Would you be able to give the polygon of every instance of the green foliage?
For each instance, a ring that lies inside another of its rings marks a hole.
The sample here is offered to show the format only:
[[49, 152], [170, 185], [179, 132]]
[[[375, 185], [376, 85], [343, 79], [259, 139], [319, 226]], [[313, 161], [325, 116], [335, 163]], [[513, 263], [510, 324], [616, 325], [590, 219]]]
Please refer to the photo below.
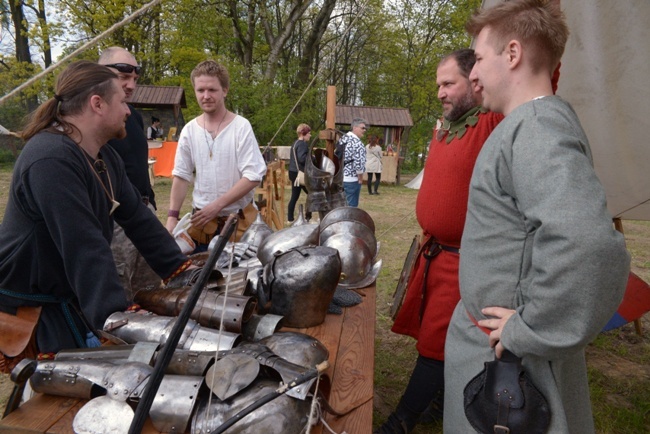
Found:
[[[462, 27], [472, 10], [480, 6], [480, 0], [371, 0], [361, 3], [350, 0], [337, 0], [325, 31], [315, 39], [316, 56], [310, 57], [309, 41], [321, 10], [331, 4], [333, 0], [302, 1], [242, 2], [180, 0], [161, 3], [78, 57], [95, 60], [102, 48], [117, 45], [131, 50], [144, 68], [141, 84], [178, 85], [185, 87], [188, 106], [183, 115], [188, 121], [200, 113], [188, 75], [197, 63], [207, 58], [213, 58], [225, 64], [231, 72], [231, 87], [227, 107], [251, 120], [260, 144], [287, 144], [295, 139], [295, 124], [306, 121], [316, 130], [324, 123], [326, 84], [337, 85], [338, 103], [408, 108], [415, 124], [402, 144], [406, 152], [405, 167], [415, 170], [420, 166], [441, 108], [437, 98], [436, 69], [439, 59], [451, 50], [468, 46], [469, 40]], [[68, 0], [50, 5], [62, 20], [56, 22], [48, 21], [47, 29], [31, 29], [36, 45], [42, 45], [46, 31], [64, 39], [63, 53], [70, 52], [88, 38], [94, 37], [144, 5], [144, 0]], [[52, 78], [35, 91], [40, 100], [51, 94]], [[292, 29], [283, 46], [274, 46], [285, 28]], [[290, 115], [293, 106], [314, 77], [313, 85]], [[294, 23], [291, 11], [298, 7], [304, 10]], [[30, 73], [15, 76], [23, 81]], [[351, 32], [344, 33], [351, 23]]]

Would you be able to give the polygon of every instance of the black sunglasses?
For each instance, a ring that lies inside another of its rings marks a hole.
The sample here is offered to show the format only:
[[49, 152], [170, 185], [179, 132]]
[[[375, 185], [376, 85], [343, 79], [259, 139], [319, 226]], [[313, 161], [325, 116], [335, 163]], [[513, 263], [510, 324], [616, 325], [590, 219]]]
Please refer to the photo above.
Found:
[[142, 68], [141, 66], [136, 66], [124, 63], [118, 63], [114, 64], [108, 64], [104, 66], [115, 68], [120, 72], [123, 73], [131, 73], [135, 71], [136, 75], [140, 75]]

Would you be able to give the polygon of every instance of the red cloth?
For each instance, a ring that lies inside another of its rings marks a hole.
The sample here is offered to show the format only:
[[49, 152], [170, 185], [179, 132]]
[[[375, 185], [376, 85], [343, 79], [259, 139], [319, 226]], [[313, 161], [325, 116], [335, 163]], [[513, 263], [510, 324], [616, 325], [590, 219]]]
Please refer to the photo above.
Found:
[[[501, 114], [490, 113], [479, 113], [479, 122], [473, 127], [469, 127], [461, 139], [454, 139], [448, 145], [444, 137], [439, 141], [434, 137], [431, 143], [422, 181], [416, 204], [416, 216], [425, 236], [434, 238], [441, 244], [459, 248], [466, 215], [470, 181], [475, 161], [487, 137], [503, 118]], [[418, 340], [416, 348], [422, 356], [444, 361], [444, 346], [447, 330], [452, 313], [460, 298], [458, 279], [459, 255], [451, 252], [443, 251], [431, 261], [427, 282], [426, 305], [422, 325], [419, 321], [425, 260], [421, 254], [411, 274], [404, 302], [392, 328], [393, 332], [411, 336]]]
[[172, 171], [174, 167], [175, 157], [178, 142], [174, 142], [164, 141], [161, 148], [149, 148], [149, 158], [155, 158], [156, 160], [153, 167], [155, 176], [170, 177], [172, 176]]

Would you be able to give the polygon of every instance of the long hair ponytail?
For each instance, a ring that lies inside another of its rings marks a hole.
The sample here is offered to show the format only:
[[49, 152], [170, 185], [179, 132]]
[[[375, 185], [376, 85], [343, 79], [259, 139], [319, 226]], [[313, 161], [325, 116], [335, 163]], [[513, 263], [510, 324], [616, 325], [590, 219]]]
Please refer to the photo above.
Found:
[[98, 95], [109, 102], [116, 91], [112, 80], [118, 78], [116, 74], [105, 66], [82, 60], [70, 64], [58, 77], [55, 88], [55, 95], [43, 103], [30, 115], [28, 123], [22, 133], [22, 139], [28, 140], [40, 131], [47, 130], [55, 133], [69, 135], [78, 128], [66, 121], [64, 117], [82, 113], [91, 95]]

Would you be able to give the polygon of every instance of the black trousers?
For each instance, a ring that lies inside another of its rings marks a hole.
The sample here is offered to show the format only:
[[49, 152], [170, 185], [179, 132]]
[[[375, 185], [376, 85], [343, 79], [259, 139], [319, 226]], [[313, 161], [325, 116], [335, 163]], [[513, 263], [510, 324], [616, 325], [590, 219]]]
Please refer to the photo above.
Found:
[[[294, 217], [295, 207], [299, 198], [301, 191], [303, 191], [307, 194], [308, 192], [304, 186], [300, 186], [296, 187], [294, 184], [295, 179], [296, 179], [298, 174], [297, 172], [289, 171], [289, 178], [291, 182], [292, 187], [291, 196], [288, 206], [288, 215], [287, 217], [289, 221], [293, 221]], [[310, 220], [312, 215], [311, 212], [305, 212], [305, 218]]]
[[[372, 185], [373, 181], [372, 182], [373, 177], [373, 173], [369, 172], [367, 174], [368, 180], [367, 178], [368, 193], [372, 193], [373, 190], [371, 190]], [[374, 183], [374, 192], [377, 192], [381, 179], [381, 173], [374, 173], [376, 179]]]
[[415, 366], [406, 389], [401, 399], [396, 412], [412, 429], [420, 415], [424, 412], [432, 401], [444, 392], [444, 362], [419, 355]]

